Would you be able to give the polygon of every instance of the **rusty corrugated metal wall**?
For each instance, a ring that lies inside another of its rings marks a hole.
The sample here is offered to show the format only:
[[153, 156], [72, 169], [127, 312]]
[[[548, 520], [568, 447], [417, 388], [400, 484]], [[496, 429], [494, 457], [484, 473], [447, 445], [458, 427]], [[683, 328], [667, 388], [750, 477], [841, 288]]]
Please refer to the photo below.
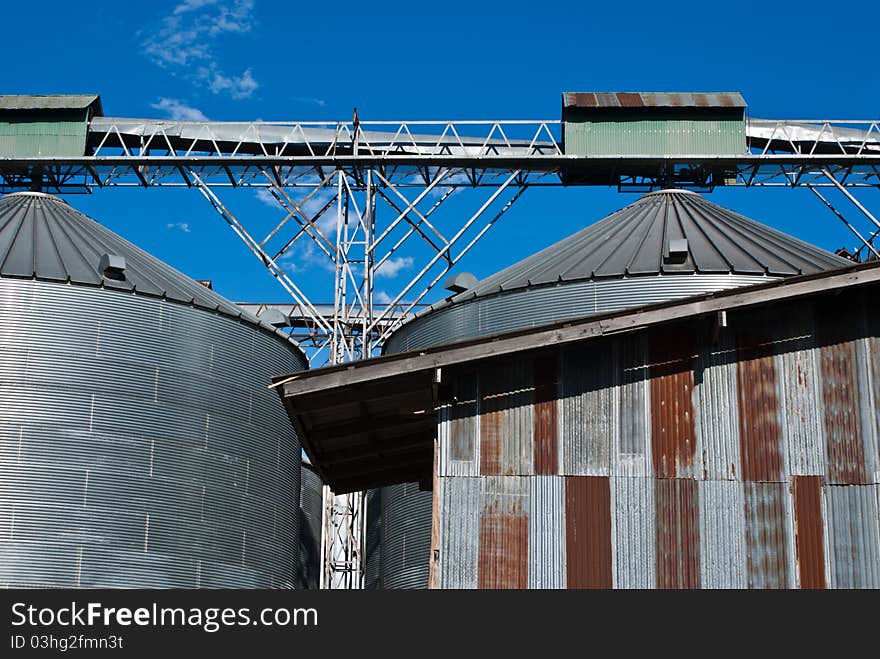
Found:
[[880, 468], [877, 461], [880, 436], [880, 317], [868, 288], [816, 302], [800, 302], [729, 314], [727, 327], [715, 327], [712, 318], [696, 319], [664, 329], [602, 339], [518, 359], [486, 361], [467, 372], [451, 372], [455, 400], [441, 410], [439, 475], [440, 519], [438, 540], [440, 587], [541, 588], [772, 588], [880, 587]]

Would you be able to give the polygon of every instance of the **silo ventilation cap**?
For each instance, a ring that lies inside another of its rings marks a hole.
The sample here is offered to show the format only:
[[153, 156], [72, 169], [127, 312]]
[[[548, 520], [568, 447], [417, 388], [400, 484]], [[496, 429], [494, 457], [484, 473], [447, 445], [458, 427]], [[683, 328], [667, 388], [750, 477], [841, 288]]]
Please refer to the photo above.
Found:
[[477, 285], [478, 281], [474, 275], [468, 272], [463, 272], [450, 277], [444, 284], [444, 288], [454, 293], [460, 293], [470, 289]]
[[126, 262], [124, 257], [119, 255], [109, 253], [105, 253], [101, 257], [99, 265], [99, 271], [104, 278], [123, 281], [125, 277]]
[[675, 263], [679, 264], [684, 263], [687, 259], [689, 248], [687, 239], [682, 238], [678, 239], [671, 239], [669, 242], [668, 256], [666, 258], [667, 263]]

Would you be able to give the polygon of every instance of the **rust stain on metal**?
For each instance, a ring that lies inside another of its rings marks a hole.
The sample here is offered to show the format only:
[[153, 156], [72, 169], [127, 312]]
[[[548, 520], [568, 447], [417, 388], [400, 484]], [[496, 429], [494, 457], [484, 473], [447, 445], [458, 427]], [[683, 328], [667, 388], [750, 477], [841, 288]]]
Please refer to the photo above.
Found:
[[503, 412], [500, 394], [503, 390], [503, 382], [487, 367], [481, 374], [480, 383], [481, 387], [480, 422], [480, 475], [501, 475], [501, 444], [502, 416]]
[[694, 385], [693, 365], [694, 361], [692, 335], [681, 327], [672, 330], [654, 332], [650, 338], [651, 363], [650, 372], [650, 389], [652, 454], [655, 478], [668, 478], [692, 476], [696, 444], [695, 420], [691, 397]]
[[826, 438], [827, 476], [829, 482], [837, 484], [866, 484], [865, 454], [859, 410], [858, 369], [854, 331], [862, 319], [852, 310], [835, 309], [829, 306], [818, 313], [819, 357], [824, 408], [824, 421]]
[[534, 367], [534, 403], [533, 416], [534, 452], [534, 470], [536, 475], [553, 475], [558, 473], [558, 448], [557, 423], [558, 419], [557, 404], [557, 381], [558, 363], [555, 355], [537, 357]]
[[824, 560], [823, 520], [821, 505], [821, 496], [822, 478], [818, 476], [793, 476], [793, 491], [798, 572], [800, 588], [821, 589], [826, 588]]
[[566, 560], [566, 579], [568, 588], [612, 588], [612, 556], [610, 479], [603, 476], [571, 476], [565, 478]]
[[524, 513], [501, 513], [497, 506], [484, 510], [480, 520], [478, 578], [478, 588], [483, 589], [524, 589], [528, 587], [528, 516]]
[[654, 486], [656, 515], [655, 528], [656, 556], [656, 584], [658, 588], [684, 589], [685, 588], [700, 588], [700, 556], [697, 481], [689, 479], [655, 479]]
[[738, 341], [737, 390], [740, 414], [739, 419], [741, 466], [742, 479], [746, 481], [778, 482], [782, 481], [782, 435], [779, 419], [780, 404], [778, 391], [779, 382], [772, 345], [761, 345], [760, 341], [746, 336], [741, 336]]
[[618, 93], [617, 96], [618, 101], [621, 107], [643, 107], [644, 103], [642, 102], [641, 95], [637, 93]]
[[749, 588], [788, 588], [789, 580], [785, 501], [787, 494], [787, 483], [757, 483], [744, 483], [746, 548], [747, 560], [747, 584]]

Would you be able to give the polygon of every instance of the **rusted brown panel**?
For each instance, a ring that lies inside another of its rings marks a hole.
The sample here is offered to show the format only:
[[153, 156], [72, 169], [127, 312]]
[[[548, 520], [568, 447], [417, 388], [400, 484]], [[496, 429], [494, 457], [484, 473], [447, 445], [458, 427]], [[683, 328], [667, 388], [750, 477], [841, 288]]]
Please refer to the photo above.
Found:
[[697, 484], [693, 479], [656, 479], [654, 483], [656, 518], [655, 522], [656, 566], [657, 587], [667, 589], [700, 588], [700, 573], [699, 518]]
[[501, 475], [501, 459], [503, 400], [500, 395], [504, 388], [503, 380], [496, 371], [486, 367], [480, 374], [480, 475]]
[[786, 507], [787, 483], [748, 482], [743, 484], [744, 492], [746, 561], [747, 565], [747, 584], [748, 588], [775, 589], [789, 588], [790, 583]]
[[746, 481], [779, 482], [783, 480], [783, 459], [782, 430], [780, 424], [779, 380], [772, 345], [754, 337], [739, 336], [737, 348], [737, 392], [739, 407], [740, 457], [742, 478]]
[[565, 93], [564, 103], [566, 107], [597, 107], [597, 101], [596, 94], [584, 92]]
[[536, 358], [534, 366], [534, 401], [533, 424], [534, 446], [534, 472], [539, 475], [554, 475], [558, 473], [558, 425], [557, 400], [558, 360], [556, 355], [548, 355]]
[[477, 394], [477, 378], [476, 373], [471, 372], [458, 375], [454, 381], [454, 399], [452, 403], [450, 431], [450, 458], [454, 460], [469, 461], [474, 460], [475, 440], [475, 423], [477, 412], [476, 398]]
[[603, 476], [571, 476], [565, 478], [566, 560], [566, 580], [568, 588], [612, 588], [611, 512], [610, 479]]
[[618, 101], [621, 107], [643, 107], [644, 104], [639, 93], [622, 93], [617, 94]]
[[826, 587], [825, 574], [823, 524], [821, 501], [822, 478], [817, 476], [793, 476], [793, 491], [798, 574], [800, 588], [821, 589]]
[[526, 514], [502, 514], [484, 511], [480, 521], [478, 585], [482, 589], [524, 589], [528, 587], [528, 518]]
[[863, 322], [857, 310], [847, 306], [826, 304], [817, 309], [817, 331], [820, 345], [819, 354], [826, 446], [827, 466], [826, 477], [831, 484], [866, 484], [865, 453], [859, 403], [857, 349], [856, 343], [857, 329]]
[[695, 344], [693, 334], [680, 327], [674, 327], [669, 330], [653, 332], [649, 338], [651, 359], [650, 374], [651, 433], [654, 474], [657, 478], [693, 477], [694, 458], [696, 451], [696, 436], [692, 394], [694, 386], [694, 362]]

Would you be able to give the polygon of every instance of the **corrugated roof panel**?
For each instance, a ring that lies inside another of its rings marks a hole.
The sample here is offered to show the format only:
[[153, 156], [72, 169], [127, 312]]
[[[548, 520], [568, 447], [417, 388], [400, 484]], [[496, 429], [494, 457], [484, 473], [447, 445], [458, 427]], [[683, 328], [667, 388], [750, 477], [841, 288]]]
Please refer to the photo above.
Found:
[[[157, 259], [73, 208], [60, 198], [38, 192], [19, 192], [0, 197], [0, 276], [61, 282], [114, 289], [162, 298], [219, 312], [259, 325], [274, 333], [278, 332], [216, 293]], [[119, 256], [125, 259], [124, 277], [118, 279], [106, 277], [99, 270], [100, 261], [104, 253]]]
[[829, 586], [835, 588], [880, 588], [880, 515], [878, 511], [878, 495], [880, 489], [877, 485], [859, 486], [829, 486], [825, 486], [829, 556]]
[[84, 109], [96, 103], [97, 115], [101, 114], [100, 96], [96, 95], [0, 95], [0, 110], [49, 110]]
[[567, 108], [652, 107], [674, 108], [685, 107], [746, 108], [747, 104], [739, 92], [564, 92], [563, 97], [563, 106]]

